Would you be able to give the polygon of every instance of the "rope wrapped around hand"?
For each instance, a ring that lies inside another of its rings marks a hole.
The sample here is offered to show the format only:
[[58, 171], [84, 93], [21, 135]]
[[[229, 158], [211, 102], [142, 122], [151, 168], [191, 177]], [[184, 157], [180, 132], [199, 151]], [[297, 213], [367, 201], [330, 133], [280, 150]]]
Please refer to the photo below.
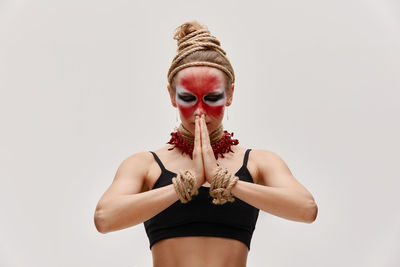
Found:
[[229, 201], [230, 202], [234, 202], [234, 198], [231, 193], [231, 191], [232, 187], [236, 184], [239, 179], [238, 177], [231, 174], [227, 169], [223, 169], [222, 167], [218, 167], [215, 172], [215, 174], [212, 181], [210, 185], [210, 196], [214, 198], [213, 201], [214, 204], [223, 204]]
[[198, 195], [198, 191], [196, 187], [196, 179], [194, 175], [188, 170], [181, 171], [181, 170], [177, 172], [177, 177], [172, 178], [172, 181], [174, 185], [175, 190], [178, 195], [181, 202], [182, 203], [186, 203], [191, 200], [193, 195]]

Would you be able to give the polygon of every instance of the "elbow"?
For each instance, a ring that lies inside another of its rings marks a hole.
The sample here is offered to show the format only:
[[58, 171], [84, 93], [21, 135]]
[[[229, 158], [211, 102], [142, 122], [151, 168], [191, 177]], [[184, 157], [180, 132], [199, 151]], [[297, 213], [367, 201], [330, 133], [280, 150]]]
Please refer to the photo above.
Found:
[[94, 217], [94, 223], [97, 230], [99, 232], [103, 234], [107, 233], [108, 232], [107, 228], [106, 224], [107, 225], [106, 219], [103, 212], [100, 210], [96, 210]]
[[318, 212], [318, 208], [317, 204], [313, 201], [312, 201], [308, 203], [303, 214], [303, 221], [307, 223], [311, 223], [315, 221], [317, 217]]

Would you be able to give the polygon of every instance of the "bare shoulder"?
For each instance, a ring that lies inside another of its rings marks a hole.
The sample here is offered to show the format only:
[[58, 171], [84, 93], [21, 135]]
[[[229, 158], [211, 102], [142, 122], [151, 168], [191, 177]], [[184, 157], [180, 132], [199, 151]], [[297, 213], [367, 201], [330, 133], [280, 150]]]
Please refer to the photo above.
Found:
[[283, 159], [276, 153], [272, 151], [268, 150], [260, 149], [252, 149], [252, 159], [259, 164], [260, 164], [265, 167], [268, 166], [279, 165], [283, 165], [287, 166]]
[[125, 172], [129, 172], [127, 173], [133, 172], [137, 174], [145, 175], [151, 165], [153, 161], [153, 157], [149, 151], [142, 151], [131, 155], [124, 159], [118, 168], [116, 175], [114, 179], [120, 177], [118, 174]]
[[149, 164], [153, 161], [152, 160], [153, 157], [149, 151], [143, 151], [132, 154], [125, 159], [122, 161], [121, 165], [124, 164], [138, 163], [147, 164], [145, 163]]
[[112, 183], [103, 195], [100, 200], [100, 202], [115, 197], [122, 195], [133, 194], [142, 192], [147, 190], [145, 181], [147, 176], [147, 173], [152, 163], [152, 154], [146, 151], [142, 151], [131, 155], [124, 159], [119, 166], [113, 179]]
[[257, 168], [257, 173], [259, 177], [258, 183], [264, 185], [274, 187], [282, 187], [291, 188], [295, 189], [312, 198], [311, 194], [309, 192], [293, 175], [287, 164], [285, 162], [277, 153], [267, 150], [255, 149], [252, 156]]
[[290, 180], [292, 181], [294, 178], [288, 166], [281, 156], [274, 152], [269, 150], [259, 149], [253, 149], [252, 152], [251, 159], [255, 164], [257, 169], [257, 173], [259, 177], [259, 183], [270, 186], [284, 186]]

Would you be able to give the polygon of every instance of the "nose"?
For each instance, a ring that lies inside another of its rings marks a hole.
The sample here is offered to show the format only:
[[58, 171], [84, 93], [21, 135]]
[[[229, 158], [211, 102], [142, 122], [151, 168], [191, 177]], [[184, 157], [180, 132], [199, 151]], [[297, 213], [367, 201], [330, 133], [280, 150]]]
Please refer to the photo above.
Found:
[[197, 106], [194, 113], [195, 116], [198, 115], [200, 116], [201, 114], [205, 113], [205, 110], [203, 105], [201, 101]]

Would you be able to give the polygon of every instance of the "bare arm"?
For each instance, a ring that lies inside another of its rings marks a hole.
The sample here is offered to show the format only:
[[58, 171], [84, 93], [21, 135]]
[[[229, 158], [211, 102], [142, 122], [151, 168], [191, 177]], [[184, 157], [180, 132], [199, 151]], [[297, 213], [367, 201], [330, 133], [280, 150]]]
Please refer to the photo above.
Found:
[[129, 157], [122, 162], [118, 169], [111, 185], [103, 195], [97, 204], [94, 219], [95, 225], [98, 231], [102, 233], [106, 233], [126, 228], [143, 222], [151, 218], [165, 209], [179, 199], [172, 184], [167, 186], [148, 191], [144, 190], [144, 185], [148, 170], [148, 168], [152, 162], [152, 155], [147, 152], [140, 152]]
[[272, 214], [281, 217], [291, 220], [310, 223], [316, 219], [318, 208], [312, 196], [305, 187], [300, 184], [293, 176], [291, 172], [283, 160], [279, 156], [272, 152], [263, 150], [253, 150], [250, 156], [254, 159], [257, 164], [257, 176], [259, 180], [258, 184], [240, 181], [233, 187], [231, 191], [233, 195], [255, 207]]

